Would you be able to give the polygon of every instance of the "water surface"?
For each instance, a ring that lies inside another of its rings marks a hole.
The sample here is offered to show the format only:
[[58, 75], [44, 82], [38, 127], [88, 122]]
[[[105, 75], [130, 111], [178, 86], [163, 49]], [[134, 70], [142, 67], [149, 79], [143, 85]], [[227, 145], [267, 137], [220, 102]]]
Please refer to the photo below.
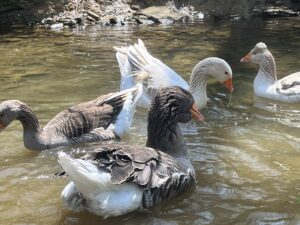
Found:
[[[300, 46], [300, 27], [299, 19], [283, 19], [279, 20], [257, 21], [246, 23], [235, 22], [218, 24], [201, 23], [197, 24], [161, 26], [107, 27], [89, 27], [60, 31], [30, 30], [16, 30], [0, 36], [0, 100], [17, 99], [24, 101], [32, 107], [43, 125], [59, 112], [67, 107], [119, 89], [120, 77], [113, 47], [135, 43], [139, 37], [143, 40], [151, 53], [173, 68], [187, 80], [193, 67], [199, 60], [209, 56], [217, 56], [226, 59], [233, 68], [235, 91], [232, 97], [231, 107], [227, 107], [229, 97], [225, 87], [211, 79], [208, 86], [208, 94], [211, 100], [203, 113], [206, 118], [207, 125], [192, 122], [181, 127], [197, 174], [197, 184], [186, 193], [175, 199], [155, 207], [146, 212], [135, 212], [121, 217], [104, 220], [87, 212], [71, 212], [63, 206], [60, 200], [60, 193], [69, 181], [67, 178], [59, 178], [52, 176], [59, 168], [56, 155], [59, 150], [75, 153], [91, 149], [94, 145], [67, 147], [41, 152], [27, 151], [23, 146], [21, 125], [17, 122], [12, 123], [0, 136], [0, 224], [38, 224], [51, 225], [62, 224], [66, 225], [77, 224], [212, 224], [300, 224], [300, 108], [299, 104], [287, 105], [254, 99], [252, 85], [257, 70], [255, 66], [239, 64], [239, 60], [259, 41], [265, 41], [276, 58], [279, 77], [299, 70]], [[139, 109], [136, 114], [130, 136], [124, 138], [124, 142], [144, 145], [146, 140], [146, 110]]]

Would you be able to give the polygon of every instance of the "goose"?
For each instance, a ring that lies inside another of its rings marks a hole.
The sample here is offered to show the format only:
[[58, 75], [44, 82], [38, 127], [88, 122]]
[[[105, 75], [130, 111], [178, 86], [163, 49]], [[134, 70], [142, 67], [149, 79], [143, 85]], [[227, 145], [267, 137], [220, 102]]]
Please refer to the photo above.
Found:
[[255, 95], [264, 98], [287, 103], [300, 103], [300, 72], [293, 73], [281, 79], [277, 80], [277, 74], [275, 60], [271, 52], [267, 49], [267, 45], [262, 42], [258, 42], [255, 46], [249, 53], [240, 60], [240, 62], [245, 63], [253, 63], [259, 65], [259, 70], [254, 81], [254, 85], [253, 86]]
[[66, 207], [72, 210], [77, 211], [87, 210], [105, 218], [120, 215], [134, 211], [148, 208], [163, 201], [170, 199], [187, 190], [195, 180], [195, 171], [188, 157], [187, 149], [182, 136], [178, 123], [186, 123], [190, 121], [192, 117], [198, 121], [203, 121], [203, 117], [196, 107], [192, 95], [187, 91], [180, 87], [173, 86], [160, 89], [154, 98], [148, 113], [148, 134], [146, 147], [130, 145], [112, 144], [103, 144], [80, 158], [74, 158], [64, 152], [58, 153], [58, 161], [63, 170], [58, 175], [66, 174], [70, 177], [71, 181], [64, 189], [61, 194], [62, 201]]
[[41, 128], [37, 117], [31, 108], [26, 104], [18, 100], [8, 100], [0, 103], [0, 133], [14, 120], [19, 120], [23, 126], [23, 133], [24, 145], [27, 149], [34, 150], [44, 150], [57, 147], [83, 143], [111, 140], [120, 138], [124, 133], [128, 132], [136, 105], [138, 99], [142, 93], [142, 85], [138, 84], [133, 88], [119, 92], [112, 93], [100, 96], [96, 99], [73, 106], [57, 114], [45, 127]]
[[148, 108], [155, 93], [161, 88], [174, 85], [179, 86], [191, 92], [195, 100], [196, 105], [199, 110], [206, 106], [208, 100], [206, 91], [207, 81], [210, 76], [214, 77], [215, 79], [224, 84], [231, 94], [233, 90], [232, 79], [232, 72], [231, 68], [227, 62], [217, 57], [209, 57], [199, 61], [193, 69], [190, 78], [190, 85], [178, 74], [173, 70], [158, 59], [154, 57], [149, 53], [141, 39], [138, 39], [138, 43], [125, 47], [115, 47], [117, 60], [119, 65], [121, 76], [121, 80], [120, 89], [123, 90], [130, 88], [136, 83], [142, 83], [144, 91], [142, 96], [138, 102], [138, 106]]

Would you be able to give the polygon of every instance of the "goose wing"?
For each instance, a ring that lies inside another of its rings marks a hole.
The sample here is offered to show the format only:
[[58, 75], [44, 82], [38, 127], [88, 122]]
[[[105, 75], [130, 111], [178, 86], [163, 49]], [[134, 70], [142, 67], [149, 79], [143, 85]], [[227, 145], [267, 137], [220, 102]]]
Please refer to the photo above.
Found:
[[127, 47], [115, 48], [117, 52], [116, 55], [119, 64], [121, 75], [121, 90], [131, 87], [137, 83], [142, 83], [144, 88], [144, 93], [140, 101], [150, 102], [152, 97], [157, 93], [157, 90], [167, 86], [176, 85], [186, 89], [190, 87], [184, 79], [173, 70], [158, 59], [152, 56], [147, 50], [143, 42], [139, 39], [137, 44], [131, 45]]
[[[109, 145], [104, 145], [98, 148], [82, 157], [82, 159], [86, 160], [98, 167], [99, 171], [104, 171], [110, 174], [110, 182], [115, 185], [120, 185], [124, 183], [136, 183], [143, 191], [143, 195], [142, 204], [144, 208], [149, 207], [161, 201], [169, 199], [186, 190], [194, 181], [195, 177], [193, 168], [185, 166], [181, 163], [169, 155], [151, 148], [136, 146], [111, 144]], [[65, 174], [62, 171], [59, 175]]]
[[300, 95], [300, 72], [297, 72], [292, 74], [277, 81], [276, 86], [276, 91], [281, 94], [289, 96], [298, 95]]
[[[131, 108], [131, 110], [128, 114], [133, 113], [136, 102], [141, 94], [141, 88], [135, 87], [134, 88], [119, 92], [107, 94], [90, 101], [78, 104], [58, 114], [44, 127], [44, 132], [54, 132], [58, 136], [62, 136], [70, 139], [74, 138], [73, 141], [78, 143], [83, 140], [77, 138], [86, 138], [86, 141], [98, 139], [101, 140], [106, 140], [114, 138], [114, 127], [110, 126], [111, 124], [115, 123], [122, 110], [129, 110], [124, 107]], [[127, 115], [129, 121], [133, 115]], [[125, 104], [128, 100], [129, 104]]]

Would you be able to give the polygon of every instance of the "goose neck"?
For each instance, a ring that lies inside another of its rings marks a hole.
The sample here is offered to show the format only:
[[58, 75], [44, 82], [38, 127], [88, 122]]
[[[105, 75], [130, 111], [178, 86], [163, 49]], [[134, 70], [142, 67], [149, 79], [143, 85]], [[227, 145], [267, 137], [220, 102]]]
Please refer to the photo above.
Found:
[[270, 51], [267, 50], [265, 54], [261, 64], [260, 65], [259, 71], [258, 75], [264, 75], [268, 78], [266, 78], [274, 83], [277, 79], [277, 75], [275, 59], [274, 58]]
[[26, 148], [31, 149], [41, 149], [41, 145], [42, 146], [39, 142], [40, 131], [40, 127], [39, 122], [35, 114], [30, 107], [26, 105], [23, 105], [20, 107], [21, 111], [19, 112], [18, 119], [22, 124], [23, 128], [23, 132], [24, 144]]
[[187, 158], [187, 153], [186, 146], [184, 142], [183, 137], [178, 124], [177, 121], [170, 120], [166, 117], [162, 116], [163, 113], [159, 112], [154, 112], [156, 113], [149, 112], [148, 123], [148, 137], [146, 146], [162, 151], [176, 158]]

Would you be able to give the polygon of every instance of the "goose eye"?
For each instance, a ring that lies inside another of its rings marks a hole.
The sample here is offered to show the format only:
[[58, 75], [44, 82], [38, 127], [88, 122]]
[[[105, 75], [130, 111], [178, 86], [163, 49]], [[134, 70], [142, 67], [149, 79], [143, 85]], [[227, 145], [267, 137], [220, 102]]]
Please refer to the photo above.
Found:
[[225, 72], [226, 75], [228, 75], [228, 72]]
[[256, 55], [256, 52], [251, 53], [254, 55]]

